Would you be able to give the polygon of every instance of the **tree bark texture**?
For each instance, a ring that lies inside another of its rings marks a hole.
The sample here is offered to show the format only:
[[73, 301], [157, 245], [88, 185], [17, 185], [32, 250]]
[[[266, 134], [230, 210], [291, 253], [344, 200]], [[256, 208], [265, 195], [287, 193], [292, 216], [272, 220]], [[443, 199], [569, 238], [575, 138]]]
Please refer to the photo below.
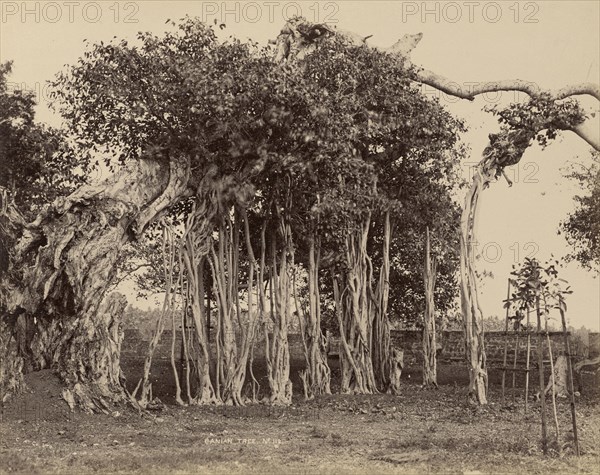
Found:
[[[107, 309], [101, 306], [115, 272], [115, 266], [121, 249], [126, 243], [140, 234], [148, 223], [186, 193], [189, 168], [185, 162], [172, 163], [149, 159], [129, 163], [123, 170], [98, 185], [85, 185], [67, 197], [58, 199], [44, 209], [33, 223], [19, 223], [18, 230], [2, 238], [15, 243], [10, 258], [10, 269], [0, 276], [3, 316], [2, 339], [8, 341], [14, 336], [18, 350], [12, 359], [13, 369], [18, 358], [22, 358], [24, 371], [51, 368], [59, 373], [75, 403], [89, 411], [104, 410], [107, 399], [116, 401], [128, 399], [123, 389], [118, 383], [120, 374], [114, 365], [102, 365], [98, 363], [107, 348], [113, 344], [108, 339], [113, 321], [107, 318]], [[16, 385], [2, 382], [3, 387]], [[12, 320], [9, 315], [19, 315]]]
[[460, 265], [461, 287], [461, 300], [463, 316], [463, 322], [466, 338], [466, 354], [469, 370], [469, 399], [482, 404], [487, 404], [487, 372], [484, 345], [483, 328], [481, 328], [482, 314], [478, 299], [477, 283], [474, 265], [475, 259], [476, 233], [477, 217], [480, 194], [486, 184], [491, 179], [490, 173], [481, 165], [476, 172], [469, 191], [466, 196], [461, 219], [461, 237], [460, 242], [461, 250]]
[[399, 377], [398, 384], [392, 384], [392, 379], [391, 375], [396, 375], [398, 363], [394, 354], [392, 354], [388, 311], [390, 262], [391, 224], [390, 212], [386, 211], [384, 218], [384, 232], [382, 248], [382, 261], [379, 278], [373, 298], [374, 309], [373, 335], [372, 340], [373, 368], [377, 384], [381, 391], [388, 391], [395, 393], [399, 387]]
[[[316, 395], [331, 394], [330, 384], [331, 374], [327, 359], [327, 344], [326, 339], [321, 330], [320, 298], [319, 287], [319, 260], [318, 240], [313, 231], [309, 237], [308, 288], [308, 308], [303, 311], [296, 305], [297, 311], [304, 314], [299, 316], [300, 325], [303, 341], [306, 364], [306, 368], [301, 373], [304, 389], [305, 399], [312, 399]], [[295, 296], [298, 294], [294, 287]]]
[[371, 219], [367, 219], [358, 230], [348, 234], [345, 245], [346, 259], [346, 270], [339, 275], [334, 277], [334, 297], [343, 351], [340, 355], [341, 365], [341, 393], [373, 394], [378, 392], [375, 379], [371, 350], [371, 340], [373, 333], [373, 323], [374, 315], [371, 294], [371, 284], [372, 272], [371, 263], [367, 253], [367, 239]]
[[213, 218], [217, 212], [213, 197], [205, 197], [205, 199], [196, 201], [192, 212], [186, 222], [186, 229], [183, 236], [182, 257], [187, 287], [187, 307], [192, 318], [193, 335], [192, 344], [187, 349], [189, 353], [186, 357], [193, 362], [197, 379], [197, 390], [189, 404], [199, 405], [218, 404], [222, 403], [220, 396], [211, 379], [211, 356], [209, 332], [209, 314], [210, 310], [205, 303], [205, 294], [211, 290], [205, 287], [209, 257], [212, 247]]
[[424, 269], [425, 305], [423, 333], [422, 339], [423, 349], [423, 385], [437, 387], [437, 372], [436, 349], [437, 351], [434, 293], [435, 287], [437, 265], [435, 259], [431, 259], [429, 228], [426, 229], [426, 239]]
[[270, 304], [270, 324], [264, 326], [265, 340], [265, 351], [267, 366], [267, 374], [271, 393], [270, 402], [274, 405], [289, 405], [292, 401], [292, 383], [289, 378], [290, 372], [290, 358], [288, 338], [288, 322], [290, 321], [291, 303], [293, 293], [292, 276], [294, 268], [294, 251], [290, 224], [283, 215], [277, 215], [278, 230], [271, 233]]
[[[210, 262], [213, 273], [214, 291], [220, 324], [217, 337], [220, 359], [217, 364], [219, 374], [221, 397], [225, 404], [241, 406], [245, 404], [242, 392], [246, 378], [247, 365], [260, 313], [255, 304], [254, 291], [256, 266], [249, 235], [250, 231], [245, 213], [236, 211], [232, 220], [226, 212], [221, 218], [217, 249], [211, 248]], [[240, 223], [244, 226], [243, 231], [249, 258], [249, 270], [247, 286], [248, 310], [244, 316], [241, 310], [239, 298], [240, 290], [239, 279], [240, 231]]]

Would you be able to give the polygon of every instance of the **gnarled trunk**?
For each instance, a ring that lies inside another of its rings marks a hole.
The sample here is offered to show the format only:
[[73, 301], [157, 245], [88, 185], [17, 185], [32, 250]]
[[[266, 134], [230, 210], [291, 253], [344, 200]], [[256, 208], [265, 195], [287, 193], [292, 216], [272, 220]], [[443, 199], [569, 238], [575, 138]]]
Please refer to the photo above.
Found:
[[290, 319], [292, 288], [291, 275], [294, 265], [294, 252], [290, 225], [281, 214], [278, 218], [279, 224], [279, 232], [282, 238], [278, 249], [277, 243], [276, 232], [271, 235], [271, 255], [272, 263], [270, 271], [270, 294], [272, 334], [270, 336], [266, 325], [265, 329], [265, 353], [267, 365], [267, 374], [271, 393], [270, 400], [273, 405], [287, 405], [292, 403], [292, 383], [289, 378], [290, 370], [290, 359], [288, 339], [288, 323]]
[[[236, 210], [233, 221], [225, 211], [219, 229], [218, 251], [211, 249], [210, 258], [219, 319], [219, 328], [217, 340], [218, 353], [220, 360], [216, 363], [222, 399], [225, 403], [239, 406], [246, 405], [242, 395], [251, 348], [253, 344], [259, 311], [255, 303], [255, 277], [256, 265], [250, 239], [250, 231], [246, 212]], [[240, 303], [239, 267], [240, 241], [240, 221], [242, 224], [249, 261], [249, 270], [247, 278], [247, 311], [244, 317]]]
[[[118, 365], [99, 363], [109, 347], [116, 348], [110, 337], [113, 323], [105, 314], [117, 310], [113, 303], [112, 310], [100, 306], [115, 273], [115, 266], [123, 246], [130, 240], [140, 234], [148, 223], [186, 192], [189, 168], [185, 163], [165, 162], [145, 159], [129, 163], [124, 169], [99, 185], [85, 185], [67, 197], [58, 199], [44, 210], [33, 223], [20, 226], [21, 235], [7, 236], [15, 243], [8, 272], [0, 276], [0, 286], [4, 297], [3, 310], [2, 340], [10, 340], [10, 335], [15, 334], [17, 351], [16, 356], [23, 359], [25, 370], [51, 368], [58, 372], [67, 386], [66, 397], [88, 410], [103, 410], [107, 400], [121, 401], [127, 398], [124, 389], [119, 383]], [[11, 315], [19, 315], [16, 319], [6, 318]], [[9, 378], [19, 377], [13, 373]]]
[[367, 238], [371, 220], [366, 219], [360, 230], [349, 234], [346, 240], [346, 261], [347, 269], [340, 276], [335, 276], [333, 280], [335, 307], [340, 329], [341, 342], [343, 349], [340, 353], [342, 372], [341, 393], [350, 393], [369, 394], [378, 392], [375, 379], [371, 352], [373, 329], [373, 318], [370, 282], [371, 282], [372, 272], [370, 261], [367, 255]]
[[465, 334], [466, 352], [469, 369], [469, 399], [475, 399], [481, 404], [487, 404], [487, 373], [483, 331], [481, 326], [482, 314], [479, 304], [476, 277], [474, 266], [475, 254], [477, 217], [480, 194], [484, 186], [490, 179], [485, 172], [481, 164], [476, 171], [471, 187], [466, 196], [461, 219], [461, 237], [460, 242], [461, 250], [460, 263], [461, 285], [461, 301]]
[[388, 312], [390, 261], [389, 254], [391, 238], [391, 227], [390, 212], [387, 211], [384, 218], [384, 238], [382, 248], [382, 261], [379, 278], [374, 297], [374, 314], [372, 345], [373, 357], [373, 367], [376, 380], [381, 390], [396, 394], [399, 390], [399, 375], [403, 362], [399, 363], [398, 355], [404, 353], [391, 348], [390, 328]]
[[[106, 413], [109, 408], [108, 403], [120, 403], [128, 400], [128, 395], [124, 394], [120, 363], [120, 352], [124, 334], [121, 323], [123, 313], [127, 305], [127, 299], [122, 294], [112, 293], [104, 299], [93, 317], [88, 320], [81, 320], [72, 328], [72, 332], [64, 332], [64, 327], [59, 331], [60, 336], [52, 341], [60, 341], [62, 352], [54, 354], [54, 359], [50, 364], [57, 363], [62, 376], [69, 386], [63, 390], [63, 396], [67, 402], [71, 401], [91, 412], [98, 410]], [[39, 348], [48, 348], [45, 342]], [[53, 320], [50, 326], [52, 327], [58, 320]]]

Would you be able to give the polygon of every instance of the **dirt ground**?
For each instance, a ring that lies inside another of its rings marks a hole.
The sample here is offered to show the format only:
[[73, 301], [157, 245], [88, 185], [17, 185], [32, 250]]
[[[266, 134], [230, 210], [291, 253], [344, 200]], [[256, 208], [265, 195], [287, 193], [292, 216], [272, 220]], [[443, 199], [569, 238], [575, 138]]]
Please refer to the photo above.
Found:
[[[0, 473], [53, 474], [118, 473], [158, 474], [169, 473], [287, 473], [291, 474], [318, 473], [519, 473], [600, 473], [600, 393], [596, 379], [589, 375], [577, 406], [578, 425], [582, 457], [572, 455], [572, 436], [568, 401], [559, 400], [559, 419], [563, 447], [560, 455], [553, 446], [549, 457], [541, 454], [539, 404], [532, 401], [528, 415], [523, 412], [523, 391], [519, 389], [514, 405], [510, 396], [504, 405], [500, 399], [497, 373], [491, 380], [489, 406], [477, 407], [467, 404], [463, 377], [451, 379], [452, 369], [440, 368], [442, 385], [439, 390], [422, 390], [418, 374], [406, 374], [402, 395], [349, 396], [334, 395], [307, 402], [298, 399], [290, 408], [256, 405], [243, 408], [223, 407], [180, 407], [167, 405], [163, 410], [140, 414], [133, 410], [121, 408], [109, 415], [90, 415], [70, 411], [60, 396], [61, 387], [52, 372], [44, 371], [27, 375], [30, 392], [3, 406], [0, 428]], [[549, 433], [554, 434], [553, 418], [549, 417]]]

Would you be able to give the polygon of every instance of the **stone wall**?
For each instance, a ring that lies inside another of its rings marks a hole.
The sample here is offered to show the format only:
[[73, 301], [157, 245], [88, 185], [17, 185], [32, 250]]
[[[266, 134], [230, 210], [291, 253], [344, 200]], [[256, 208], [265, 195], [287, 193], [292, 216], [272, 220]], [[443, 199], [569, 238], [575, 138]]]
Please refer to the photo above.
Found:
[[[134, 359], [144, 359], [147, 355], [150, 337], [135, 329], [125, 329], [124, 336], [124, 340], [121, 352], [121, 358]], [[153, 359], [170, 359], [172, 350], [172, 330], [164, 330], [160, 340], [154, 351]], [[304, 359], [302, 338], [299, 334], [290, 334], [288, 338], [290, 349], [290, 355], [291, 359]], [[177, 360], [179, 359], [182, 351], [181, 330], [177, 330], [174, 351]], [[264, 357], [264, 346], [263, 339], [259, 338], [255, 345], [254, 358], [260, 358]], [[210, 348], [214, 351], [214, 341]]]
[[[415, 366], [420, 366], [422, 361], [421, 344], [421, 332], [412, 330], [392, 330], [391, 334], [392, 344], [404, 351], [406, 367]], [[450, 362], [464, 361], [465, 349], [464, 335], [462, 331], [447, 331], [441, 333], [438, 339], [438, 358], [441, 364]], [[147, 353], [149, 338], [137, 330], [126, 328], [121, 357], [128, 360], [144, 359]], [[487, 332], [485, 336], [485, 347], [488, 362], [490, 366], [502, 365], [505, 348], [505, 337], [504, 332]], [[160, 360], [166, 360], [171, 358], [172, 331], [165, 330], [154, 354], [154, 358]], [[291, 360], [303, 360], [304, 356], [301, 336], [297, 334], [289, 334], [289, 341]], [[562, 332], [550, 332], [550, 337], [554, 357], [564, 351], [564, 344]], [[589, 333], [589, 357], [597, 356], [600, 352], [600, 333]], [[525, 363], [527, 339], [526, 335], [520, 335], [518, 339], [518, 362]], [[511, 365], [514, 357], [514, 350], [517, 343], [516, 335], [512, 334], [508, 338], [508, 360]], [[181, 331], [176, 333], [175, 350], [175, 356], [178, 361], [181, 354]], [[255, 345], [255, 358], [264, 358], [264, 345], [262, 341], [258, 341]], [[537, 335], [531, 335], [531, 361], [535, 361], [537, 342]], [[580, 346], [571, 344], [574, 349]]]
[[[512, 364], [514, 357], [515, 348], [517, 348], [517, 364], [525, 364], [527, 343], [527, 337], [524, 333], [518, 336], [511, 332], [507, 338], [503, 332], [486, 332], [484, 340], [485, 349], [488, 365], [493, 366], [502, 365], [504, 357], [506, 343], [508, 339], [507, 361]], [[394, 345], [404, 350], [406, 367], [422, 365], [421, 336], [421, 331], [400, 330], [402, 331], [392, 331], [391, 336]], [[438, 360], [442, 363], [456, 361], [465, 361], [465, 340], [463, 331], [447, 331], [441, 333], [438, 339]], [[562, 332], [549, 332], [554, 357], [564, 352], [564, 338]], [[537, 349], [537, 335], [532, 334], [530, 340], [531, 361], [534, 361]], [[544, 349], [546, 349], [546, 339], [544, 335]], [[597, 338], [596, 345], [600, 343]], [[545, 359], [549, 359], [546, 353]], [[575, 347], [572, 343], [570, 346]]]

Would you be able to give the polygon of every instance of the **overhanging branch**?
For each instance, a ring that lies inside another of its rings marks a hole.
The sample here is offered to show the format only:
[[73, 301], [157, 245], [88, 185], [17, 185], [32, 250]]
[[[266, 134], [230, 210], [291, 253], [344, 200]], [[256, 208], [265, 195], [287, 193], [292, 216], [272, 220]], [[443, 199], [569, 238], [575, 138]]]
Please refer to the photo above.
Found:
[[[588, 82], [566, 86], [558, 89], [542, 89], [534, 82], [517, 79], [509, 80], [491, 81], [483, 83], [467, 83], [462, 86], [458, 83], [436, 73], [417, 66], [414, 71], [414, 81], [423, 84], [430, 86], [450, 96], [472, 101], [478, 96], [486, 93], [508, 91], [523, 92], [533, 98], [544, 96], [556, 101], [579, 95], [589, 95], [600, 101], [600, 85]], [[294, 18], [286, 23], [275, 42], [277, 46], [276, 61], [282, 61], [292, 59], [301, 59], [313, 49], [315, 44], [328, 36], [335, 35], [345, 38], [349, 44], [359, 46], [365, 44], [369, 37], [350, 32], [335, 29], [323, 24], [314, 24], [302, 18]], [[424, 37], [422, 33], [416, 34], [406, 34], [393, 45], [387, 48], [375, 48], [388, 54], [402, 58], [405, 64], [410, 64], [410, 53]], [[596, 150], [600, 150], [600, 130], [587, 121], [579, 125], [569, 129], [583, 139]]]
[[415, 77], [416, 81], [433, 87], [449, 95], [463, 99], [474, 100], [476, 96], [483, 94], [492, 92], [511, 91], [522, 92], [527, 94], [532, 97], [538, 97], [542, 95], [548, 96], [551, 100], [560, 100], [577, 95], [589, 95], [600, 101], [600, 85], [592, 83], [582, 83], [568, 86], [554, 90], [542, 89], [535, 83], [518, 79], [510, 80], [492, 81], [484, 83], [467, 83], [467, 87], [462, 88], [459, 84], [445, 77], [428, 70], [422, 69], [417, 69]]

